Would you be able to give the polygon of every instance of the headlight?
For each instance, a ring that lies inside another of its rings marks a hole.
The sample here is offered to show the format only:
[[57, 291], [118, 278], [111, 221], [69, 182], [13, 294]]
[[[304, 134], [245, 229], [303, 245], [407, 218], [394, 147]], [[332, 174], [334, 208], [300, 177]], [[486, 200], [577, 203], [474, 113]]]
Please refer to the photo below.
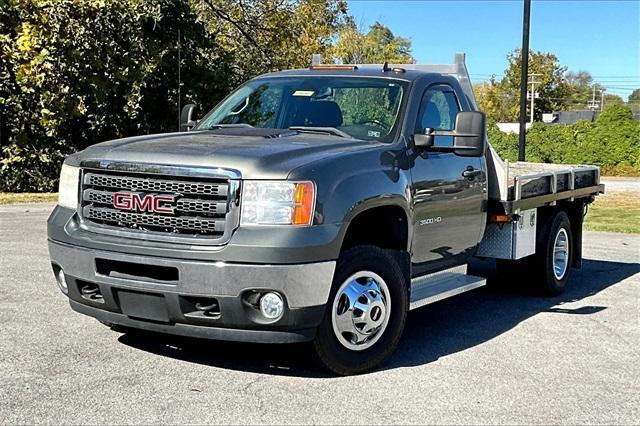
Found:
[[59, 183], [59, 193], [58, 204], [63, 207], [74, 209], [77, 209], [78, 205], [79, 168], [63, 164], [61, 171]]
[[312, 223], [315, 204], [315, 187], [313, 182], [307, 181], [300, 182], [284, 181], [243, 181], [241, 225], [308, 225]]

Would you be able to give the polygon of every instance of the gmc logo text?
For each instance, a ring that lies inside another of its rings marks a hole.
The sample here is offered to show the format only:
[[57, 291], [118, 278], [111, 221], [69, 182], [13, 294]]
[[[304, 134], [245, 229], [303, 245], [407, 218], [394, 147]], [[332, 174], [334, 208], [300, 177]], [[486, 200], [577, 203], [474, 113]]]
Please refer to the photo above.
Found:
[[172, 204], [175, 202], [175, 197], [170, 195], [159, 195], [149, 194], [143, 195], [135, 193], [121, 192], [116, 192], [113, 197], [113, 205], [116, 209], [132, 211], [157, 213], [166, 214], [174, 214], [175, 208]]

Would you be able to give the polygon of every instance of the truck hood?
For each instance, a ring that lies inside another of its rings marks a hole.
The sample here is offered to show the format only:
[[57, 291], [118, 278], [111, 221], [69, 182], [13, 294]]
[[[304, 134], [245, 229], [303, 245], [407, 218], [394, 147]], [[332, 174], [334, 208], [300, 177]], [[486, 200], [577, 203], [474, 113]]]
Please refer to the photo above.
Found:
[[370, 149], [382, 145], [379, 143], [321, 134], [286, 132], [279, 135], [238, 135], [228, 131], [196, 131], [192, 132], [161, 134], [118, 139], [91, 146], [81, 153], [77, 160], [103, 160], [166, 165], [178, 165], [184, 167], [219, 167], [233, 169], [239, 171], [244, 179], [285, 179], [292, 170], [315, 161], [348, 152]]

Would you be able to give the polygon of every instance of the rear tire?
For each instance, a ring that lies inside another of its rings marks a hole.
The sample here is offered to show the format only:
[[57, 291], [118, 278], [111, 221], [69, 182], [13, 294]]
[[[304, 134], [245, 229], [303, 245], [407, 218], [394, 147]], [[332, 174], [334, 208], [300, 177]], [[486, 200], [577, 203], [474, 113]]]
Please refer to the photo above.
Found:
[[323, 321], [318, 328], [313, 344], [317, 358], [325, 368], [338, 375], [350, 375], [363, 373], [374, 368], [386, 360], [395, 350], [404, 329], [409, 303], [407, 284], [401, 269], [396, 260], [378, 247], [370, 246], [358, 246], [344, 252], [339, 258]]
[[564, 290], [570, 278], [574, 251], [570, 221], [565, 211], [559, 211], [550, 217], [539, 229], [536, 244], [536, 253], [532, 258], [532, 268], [531, 272], [535, 279], [534, 283], [537, 289], [550, 296], [560, 295]]
[[496, 275], [493, 285], [497, 288], [510, 288], [514, 281], [524, 282], [531, 290], [549, 296], [556, 296], [563, 292], [570, 277], [574, 251], [570, 220], [565, 211], [551, 210], [537, 230], [536, 241], [536, 251], [533, 255], [517, 260], [496, 259]]

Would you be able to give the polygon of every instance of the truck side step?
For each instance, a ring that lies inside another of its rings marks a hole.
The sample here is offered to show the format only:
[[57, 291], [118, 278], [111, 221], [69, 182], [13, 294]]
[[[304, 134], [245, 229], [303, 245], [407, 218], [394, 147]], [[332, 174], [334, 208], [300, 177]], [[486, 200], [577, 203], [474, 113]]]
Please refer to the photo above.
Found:
[[411, 279], [411, 293], [410, 310], [412, 310], [477, 288], [486, 285], [486, 279], [479, 277], [466, 274], [466, 265], [456, 267]]

